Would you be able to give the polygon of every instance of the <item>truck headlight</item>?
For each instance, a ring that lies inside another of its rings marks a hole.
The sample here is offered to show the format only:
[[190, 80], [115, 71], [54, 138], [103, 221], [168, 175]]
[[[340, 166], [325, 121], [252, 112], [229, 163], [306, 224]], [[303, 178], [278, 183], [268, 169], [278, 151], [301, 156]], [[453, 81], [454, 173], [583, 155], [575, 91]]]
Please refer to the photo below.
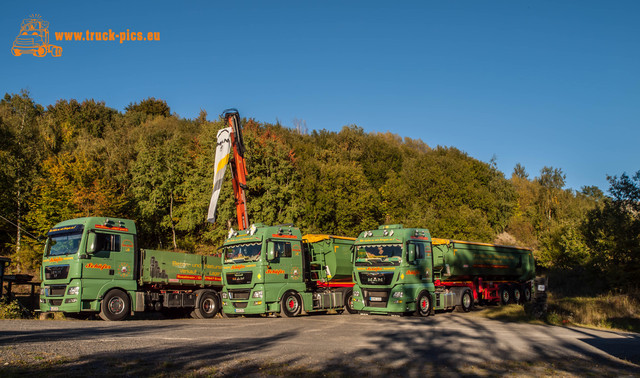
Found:
[[228, 293], [226, 292], [222, 292], [222, 297], [223, 299], [227, 299], [228, 297]]
[[79, 293], [79, 287], [77, 286], [73, 286], [75, 287], [69, 287], [67, 293], [69, 295], [78, 295]]
[[353, 294], [354, 297], [360, 297], [360, 292], [358, 291], [354, 291]]
[[404, 295], [403, 291], [400, 291], [393, 293], [392, 297], [395, 298], [400, 298], [404, 297]]
[[259, 291], [254, 291], [252, 297], [255, 298], [262, 298], [263, 296], [263, 291], [261, 290]]

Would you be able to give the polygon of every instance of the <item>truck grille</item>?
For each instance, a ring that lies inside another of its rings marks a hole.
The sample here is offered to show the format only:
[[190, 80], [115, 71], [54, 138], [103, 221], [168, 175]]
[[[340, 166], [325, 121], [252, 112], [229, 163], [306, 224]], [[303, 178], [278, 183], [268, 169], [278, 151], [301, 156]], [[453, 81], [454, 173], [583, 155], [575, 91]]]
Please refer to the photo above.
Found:
[[359, 275], [360, 280], [363, 285], [390, 285], [393, 279], [394, 272], [381, 273], [379, 272], [372, 273], [368, 273], [360, 272]]
[[389, 291], [385, 290], [363, 290], [364, 296], [365, 306], [372, 307], [378, 307], [382, 308], [387, 307], [389, 296]]
[[62, 279], [66, 279], [68, 275], [69, 269], [69, 265], [58, 265], [54, 266], [49, 266], [45, 267], [45, 278], [49, 280]]
[[50, 305], [55, 306], [59, 306], [61, 305], [63, 300], [61, 299], [51, 299], [53, 300], [49, 300]]
[[48, 287], [48, 296], [53, 296], [55, 297], [60, 296], [64, 296], [65, 294], [66, 289], [66, 285], [52, 285]]
[[252, 272], [236, 272], [234, 273], [227, 273], [226, 276], [227, 283], [231, 285], [246, 284], [251, 283], [252, 279]]
[[248, 302], [234, 302], [233, 304], [234, 308], [246, 308], [248, 304]]
[[248, 300], [250, 295], [250, 290], [230, 290], [229, 293], [229, 297], [230, 299], [243, 300]]

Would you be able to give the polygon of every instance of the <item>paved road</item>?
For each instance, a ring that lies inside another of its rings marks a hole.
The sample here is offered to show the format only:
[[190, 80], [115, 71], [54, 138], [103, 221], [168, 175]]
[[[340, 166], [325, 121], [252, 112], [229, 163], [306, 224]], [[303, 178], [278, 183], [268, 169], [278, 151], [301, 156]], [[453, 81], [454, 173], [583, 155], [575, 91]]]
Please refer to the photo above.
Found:
[[349, 315], [321, 315], [292, 318], [270, 318], [131, 320], [125, 322], [8, 320], [0, 320], [0, 371], [17, 366], [38, 373], [65, 375], [69, 372], [106, 371], [115, 367], [119, 373], [146, 375], [158, 370], [204, 372], [208, 374], [244, 374], [275, 366], [312, 371], [331, 371], [350, 376], [365, 371], [374, 376], [389, 372], [423, 375], [426, 369], [435, 368], [456, 374], [466, 373], [469, 365], [481, 364], [483, 371], [471, 370], [471, 374], [482, 372], [504, 374], [516, 363], [528, 365], [546, 361], [572, 361], [569, 373], [583, 374], [590, 364], [616, 366], [631, 374], [640, 373], [640, 340], [639, 334], [501, 322], [470, 314], [447, 313], [425, 318]]

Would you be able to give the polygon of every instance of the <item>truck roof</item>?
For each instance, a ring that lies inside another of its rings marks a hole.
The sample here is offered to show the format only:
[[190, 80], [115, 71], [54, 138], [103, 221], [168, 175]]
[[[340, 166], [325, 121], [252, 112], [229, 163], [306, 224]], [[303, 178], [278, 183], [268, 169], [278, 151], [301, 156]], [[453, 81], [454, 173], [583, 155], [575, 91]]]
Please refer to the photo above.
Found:
[[466, 241], [456, 240], [452, 239], [432, 238], [432, 244], [437, 245], [442, 245], [454, 243], [459, 244], [463, 244], [481, 246], [494, 247], [503, 248], [518, 249], [527, 251], [531, 251], [531, 249], [523, 247], [512, 246], [495, 244], [478, 242]]
[[73, 225], [82, 225], [86, 228], [90, 227], [98, 229], [123, 232], [136, 233], [136, 227], [134, 221], [126, 219], [118, 218], [96, 217], [84, 217], [82, 218], [77, 218], [63, 221], [55, 225], [52, 229]]
[[333, 235], [321, 234], [307, 234], [302, 237], [303, 241], [309, 242], [310, 243], [314, 243], [319, 241], [331, 239], [331, 238], [336, 239], [348, 240], [355, 241], [356, 239], [352, 237], [337, 236]]

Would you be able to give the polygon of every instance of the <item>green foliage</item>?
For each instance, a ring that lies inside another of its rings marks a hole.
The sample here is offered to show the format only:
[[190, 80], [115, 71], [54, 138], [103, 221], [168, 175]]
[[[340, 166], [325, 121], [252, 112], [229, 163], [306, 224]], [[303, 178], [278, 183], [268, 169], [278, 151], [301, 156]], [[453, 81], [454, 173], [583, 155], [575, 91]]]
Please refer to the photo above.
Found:
[[605, 198], [602, 205], [593, 209], [588, 213], [583, 225], [583, 231], [589, 247], [598, 253], [593, 255], [593, 263], [603, 271], [607, 273], [606, 279], [612, 286], [620, 288], [637, 287], [640, 283], [640, 170], [634, 176], [630, 177], [625, 173], [619, 178], [615, 176], [607, 178], [611, 185], [609, 192], [612, 194], [612, 198]]
[[152, 97], [140, 101], [140, 103], [131, 103], [125, 107], [125, 112], [137, 112], [151, 116], [155, 116], [170, 117], [170, 108], [164, 100], [157, 100]]
[[0, 319], [18, 319], [22, 318], [23, 312], [22, 308], [20, 304], [17, 299], [12, 301], [2, 298], [0, 301]]

